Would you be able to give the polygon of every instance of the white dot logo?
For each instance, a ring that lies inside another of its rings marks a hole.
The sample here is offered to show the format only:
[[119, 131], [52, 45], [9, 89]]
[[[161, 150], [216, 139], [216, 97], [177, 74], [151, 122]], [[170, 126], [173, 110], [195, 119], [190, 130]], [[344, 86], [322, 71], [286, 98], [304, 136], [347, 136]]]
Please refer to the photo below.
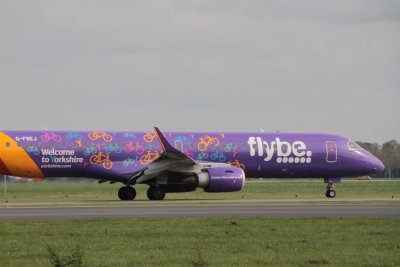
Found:
[[312, 151], [307, 151], [304, 155], [303, 157], [277, 157], [275, 161], [279, 164], [285, 163], [284, 164], [288, 163], [291, 164], [297, 164], [301, 163], [302, 164], [306, 163], [308, 164], [312, 162]]

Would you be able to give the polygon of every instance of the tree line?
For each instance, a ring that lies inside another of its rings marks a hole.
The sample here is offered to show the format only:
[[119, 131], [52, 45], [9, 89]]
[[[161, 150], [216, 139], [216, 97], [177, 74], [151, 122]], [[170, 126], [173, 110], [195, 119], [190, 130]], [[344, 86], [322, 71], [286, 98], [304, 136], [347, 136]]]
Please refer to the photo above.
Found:
[[357, 142], [360, 146], [371, 153], [379, 159], [380, 159], [385, 166], [385, 171], [376, 175], [376, 177], [381, 178], [390, 178], [399, 177], [400, 171], [400, 144], [395, 140], [391, 140], [380, 145], [376, 143], [361, 142]]

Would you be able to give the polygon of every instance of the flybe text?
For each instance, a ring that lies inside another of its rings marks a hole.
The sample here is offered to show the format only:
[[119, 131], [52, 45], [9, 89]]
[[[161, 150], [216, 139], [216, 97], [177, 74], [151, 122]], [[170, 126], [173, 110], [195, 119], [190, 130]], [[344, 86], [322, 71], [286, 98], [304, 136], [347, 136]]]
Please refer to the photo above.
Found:
[[250, 156], [256, 156], [264, 157], [264, 161], [271, 161], [275, 153], [277, 157], [276, 159], [277, 163], [310, 163], [311, 159], [312, 151], [307, 151], [307, 147], [305, 143], [301, 141], [295, 141], [291, 143], [286, 141], [282, 141], [277, 136], [274, 141], [269, 142], [263, 141], [261, 137], [249, 137], [248, 142], [250, 149]]

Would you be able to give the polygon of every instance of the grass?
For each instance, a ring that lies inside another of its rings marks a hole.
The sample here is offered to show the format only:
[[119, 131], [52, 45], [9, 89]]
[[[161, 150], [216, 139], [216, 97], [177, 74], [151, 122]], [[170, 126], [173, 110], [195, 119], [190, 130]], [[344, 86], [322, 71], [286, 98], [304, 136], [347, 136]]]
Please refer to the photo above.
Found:
[[[78, 182], [74, 183], [60, 182], [31, 182], [29, 183], [8, 183], [7, 190], [8, 191], [7, 200], [11, 202], [26, 201], [54, 201], [77, 200], [118, 200], [117, 192], [121, 184], [99, 184], [91, 182]], [[324, 194], [326, 186], [322, 180], [290, 180], [286, 181], [268, 180], [256, 180], [252, 181], [247, 181], [245, 187], [241, 192], [227, 193], [206, 193], [201, 189], [188, 193], [168, 193], [166, 199], [246, 199], [299, 198], [324, 198]], [[340, 184], [336, 184], [337, 198], [344, 197], [400, 197], [400, 180], [389, 180], [381, 181], [377, 180], [367, 181], [345, 180]], [[136, 185], [137, 195], [137, 199], [147, 200], [146, 194], [147, 185]], [[2, 193], [4, 188], [1, 182], [0, 187]], [[0, 199], [4, 200], [4, 196]]]
[[54, 262], [73, 260], [85, 266], [400, 266], [400, 219], [334, 219], [314, 218], [310, 219], [224, 218], [186, 219], [129, 219], [54, 221], [26, 221], [0, 222], [0, 243], [1, 249], [0, 258], [1, 266], [55, 266]]

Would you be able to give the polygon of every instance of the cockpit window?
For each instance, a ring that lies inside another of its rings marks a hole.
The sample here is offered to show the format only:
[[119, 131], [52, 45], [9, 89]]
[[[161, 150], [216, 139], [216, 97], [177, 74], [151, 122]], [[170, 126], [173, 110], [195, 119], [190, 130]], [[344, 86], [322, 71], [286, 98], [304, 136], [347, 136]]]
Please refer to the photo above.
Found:
[[348, 145], [348, 149], [351, 150], [358, 150], [359, 148], [359, 147], [355, 142], [351, 141], [349, 141]]

